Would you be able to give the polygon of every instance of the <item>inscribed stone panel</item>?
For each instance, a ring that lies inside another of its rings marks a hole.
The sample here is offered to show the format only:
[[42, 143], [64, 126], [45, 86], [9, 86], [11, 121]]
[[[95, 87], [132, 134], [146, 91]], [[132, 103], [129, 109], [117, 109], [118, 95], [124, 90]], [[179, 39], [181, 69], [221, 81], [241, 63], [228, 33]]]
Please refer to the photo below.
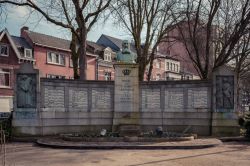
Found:
[[76, 108], [87, 108], [88, 106], [88, 95], [87, 88], [73, 88], [69, 89], [69, 107]]
[[142, 99], [141, 97], [142, 102], [142, 106], [140, 107], [145, 108], [153, 109], [156, 108], [160, 108], [160, 89], [142, 89]]
[[60, 108], [64, 107], [64, 87], [57, 87], [51, 86], [47, 86], [45, 87], [44, 98], [44, 103], [45, 107], [50, 108]]

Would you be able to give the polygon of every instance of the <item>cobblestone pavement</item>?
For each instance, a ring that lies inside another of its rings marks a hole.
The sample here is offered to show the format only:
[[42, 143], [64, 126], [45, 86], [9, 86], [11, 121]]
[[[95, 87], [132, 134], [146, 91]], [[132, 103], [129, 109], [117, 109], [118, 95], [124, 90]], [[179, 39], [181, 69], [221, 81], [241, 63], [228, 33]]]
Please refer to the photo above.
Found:
[[[183, 166], [187, 165], [194, 166], [232, 166], [236, 165], [243, 166], [250, 166], [250, 143], [225, 143], [222, 145], [216, 147], [204, 149], [190, 150], [80, 150], [60, 149], [42, 148], [30, 143], [11, 143], [6, 146], [7, 151], [6, 158], [6, 166], [91, 166], [95, 165], [102, 166], [151, 166], [149, 165], [158, 166]], [[3, 158], [0, 158], [0, 166]]]

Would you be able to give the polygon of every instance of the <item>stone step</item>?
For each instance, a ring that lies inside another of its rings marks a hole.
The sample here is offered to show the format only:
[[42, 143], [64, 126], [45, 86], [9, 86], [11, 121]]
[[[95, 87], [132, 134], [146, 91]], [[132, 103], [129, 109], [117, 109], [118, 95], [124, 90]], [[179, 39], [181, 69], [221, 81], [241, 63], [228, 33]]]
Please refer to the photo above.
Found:
[[121, 125], [119, 128], [119, 132], [120, 136], [139, 136], [140, 134], [140, 126], [138, 125]]

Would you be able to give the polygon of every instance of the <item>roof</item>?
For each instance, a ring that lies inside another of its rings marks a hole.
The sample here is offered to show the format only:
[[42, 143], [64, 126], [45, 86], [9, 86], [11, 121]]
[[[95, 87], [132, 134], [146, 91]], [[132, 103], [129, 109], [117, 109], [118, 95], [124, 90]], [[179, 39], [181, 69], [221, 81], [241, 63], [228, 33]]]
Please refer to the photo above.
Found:
[[[101, 35], [105, 37], [108, 39], [114, 44], [121, 49], [122, 48], [122, 44], [123, 40], [113, 37], [103, 34]], [[130, 48], [133, 53], [136, 53], [136, 49], [134, 44], [130, 43]]]
[[25, 48], [32, 49], [32, 48], [29, 44], [23, 37], [11, 36], [12, 39], [17, 47], [21, 47]]
[[[60, 38], [53, 36], [48, 35], [40, 33], [27, 30], [26, 31], [29, 37], [34, 44], [40, 45], [53, 48], [61, 49], [66, 51], [70, 51], [70, 40], [68, 40]], [[89, 41], [87, 41], [87, 45], [93, 47], [98, 50], [103, 49], [103, 46], [101, 46], [93, 42]]]
[[6, 35], [10, 43], [10, 44], [12, 47], [16, 55], [19, 59], [23, 59], [22, 58], [19, 51], [18, 50], [14, 42], [7, 29], [5, 28], [0, 34], [0, 42], [4, 36], [5, 35]]
[[103, 46], [91, 41], [87, 41], [87, 44], [90, 46], [95, 48], [96, 49], [101, 51], [105, 49], [106, 47]]

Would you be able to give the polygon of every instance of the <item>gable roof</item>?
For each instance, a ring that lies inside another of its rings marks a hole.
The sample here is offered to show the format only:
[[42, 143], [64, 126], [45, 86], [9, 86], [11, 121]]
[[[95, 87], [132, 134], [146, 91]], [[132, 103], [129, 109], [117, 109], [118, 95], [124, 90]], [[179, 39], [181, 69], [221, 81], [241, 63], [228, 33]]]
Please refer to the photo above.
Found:
[[[64, 39], [53, 36], [48, 35], [40, 33], [27, 30], [25, 30], [27, 33], [32, 42], [36, 45], [44, 46], [50, 48], [54, 48], [65, 51], [71, 51], [70, 48], [70, 42], [72, 41]], [[103, 46], [101, 46], [93, 42], [89, 41], [87, 41], [87, 46], [93, 47], [96, 50], [102, 50], [103, 48]]]
[[9, 33], [7, 29], [6, 28], [1, 32], [0, 37], [0, 42], [2, 40], [5, 35], [6, 35], [10, 43], [10, 44], [14, 51], [16, 55], [19, 59], [25, 59], [23, 58], [22, 58], [13, 40], [12, 39], [12, 38]]
[[[110, 41], [115, 45], [121, 50], [122, 48], [122, 43], [123, 41], [124, 40], [113, 37], [103, 34], [102, 34], [100, 38], [103, 37], [104, 37]], [[130, 50], [134, 53], [136, 53], [135, 45], [131, 43], [130, 44]], [[113, 50], [117, 52], [118, 51], [120, 50]], [[105, 44], [102, 45], [107, 46]], [[114, 49], [113, 47], [112, 49]]]

